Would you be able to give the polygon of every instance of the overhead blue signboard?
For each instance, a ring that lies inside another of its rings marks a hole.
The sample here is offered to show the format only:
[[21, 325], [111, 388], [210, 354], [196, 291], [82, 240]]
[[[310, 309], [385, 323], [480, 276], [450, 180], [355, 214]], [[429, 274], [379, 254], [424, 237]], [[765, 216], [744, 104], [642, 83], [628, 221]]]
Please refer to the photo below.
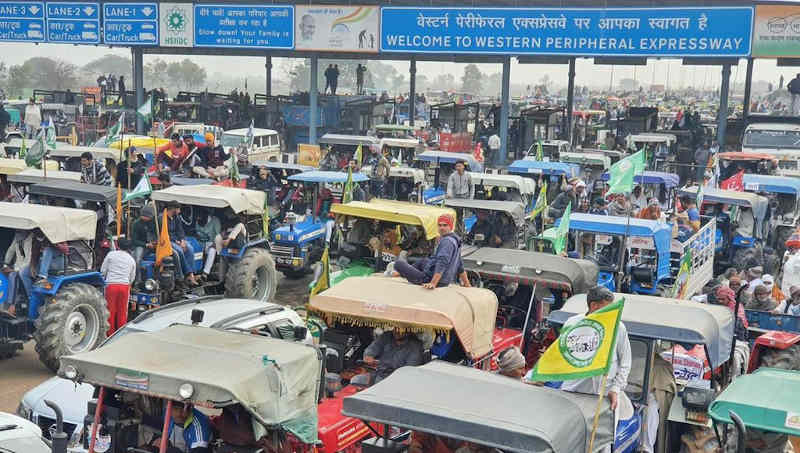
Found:
[[292, 49], [294, 45], [294, 6], [241, 6], [196, 4], [194, 14], [195, 28], [194, 39], [197, 47], [261, 48], [270, 49]]
[[104, 34], [104, 43], [108, 44], [129, 45], [159, 45], [158, 7], [156, 3], [105, 3], [103, 12]]
[[48, 2], [46, 6], [47, 28], [47, 41], [53, 43], [94, 44], [100, 44], [100, 8], [99, 3], [82, 3]]
[[0, 41], [15, 42], [45, 42], [45, 11], [43, 2], [0, 2]]
[[383, 7], [381, 13], [381, 52], [445, 53], [487, 53], [511, 55], [640, 56], [705, 57], [744, 57], [750, 54], [753, 9], [749, 7], [617, 9], [514, 8], [443, 8]]

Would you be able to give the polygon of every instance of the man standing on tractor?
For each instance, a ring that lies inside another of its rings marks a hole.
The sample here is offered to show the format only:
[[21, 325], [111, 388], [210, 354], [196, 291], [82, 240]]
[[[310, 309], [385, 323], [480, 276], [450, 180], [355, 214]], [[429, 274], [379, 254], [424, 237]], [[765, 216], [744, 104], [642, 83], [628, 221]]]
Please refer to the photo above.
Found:
[[797, 100], [800, 93], [800, 74], [797, 74], [795, 78], [790, 81], [787, 85], [787, 89], [791, 95], [791, 115], [798, 115], [797, 103], [798, 104]]
[[450, 214], [442, 214], [438, 219], [439, 238], [434, 253], [431, 257], [422, 259], [412, 265], [400, 258], [394, 263], [393, 276], [400, 275], [413, 284], [421, 285], [425, 288], [432, 289], [439, 287], [445, 287], [452, 283], [458, 278], [462, 286], [467, 287], [471, 286], [463, 267], [461, 256], [461, 239], [453, 233], [454, 219]]
[[42, 118], [40, 107], [35, 103], [35, 99], [31, 97], [28, 104], [25, 109], [24, 118], [25, 129], [26, 137], [30, 139], [36, 135], [41, 126]]
[[379, 198], [383, 198], [385, 189], [385, 185], [389, 175], [390, 169], [390, 163], [386, 156], [388, 152], [386, 149], [381, 151], [375, 150], [375, 161], [372, 178], [373, 179], [372, 196]]
[[0, 102], [0, 142], [5, 142], [6, 134], [6, 130], [11, 121], [10, 113], [4, 109], [4, 105]]
[[118, 240], [118, 248], [108, 253], [103, 261], [100, 271], [105, 283], [105, 295], [109, 312], [109, 330], [106, 336], [110, 336], [120, 328], [127, 323], [128, 313], [127, 307], [130, 296], [130, 289], [136, 278], [137, 265], [130, 253], [130, 243], [128, 239], [123, 238]]
[[448, 178], [447, 183], [447, 190], [446, 197], [450, 198], [473, 199], [475, 190], [471, 177], [465, 170], [466, 168], [466, 162], [463, 160], [459, 160], [454, 164], [455, 170]]
[[88, 184], [108, 186], [112, 186], [112, 179], [105, 167], [100, 161], [94, 160], [92, 154], [89, 152], [85, 152], [81, 154], [80, 162], [81, 164], [81, 181]]
[[[615, 350], [611, 358], [611, 362], [607, 375], [608, 385], [606, 389], [611, 409], [615, 411], [619, 405], [619, 398], [626, 398], [624, 390], [627, 386], [632, 364], [631, 346], [625, 324], [621, 322], [618, 325]], [[564, 381], [560, 389], [567, 391], [591, 394], [599, 394], [601, 388], [602, 376]], [[586, 298], [588, 307], [587, 315], [605, 307], [614, 302], [614, 294], [606, 288], [601, 286], [596, 286], [588, 291]], [[575, 324], [585, 318], [586, 314], [578, 314], [568, 319], [564, 324], [564, 328]]]
[[[7, 275], [9, 284], [8, 294], [16, 294], [15, 288], [18, 275], [23, 283], [26, 294], [26, 297], [30, 297], [32, 291], [31, 278], [22, 278], [21, 272], [29, 272], [29, 264], [31, 257], [33, 238], [33, 232], [25, 230], [20, 230], [15, 233], [12, 243], [7, 250], [5, 254], [2, 272]], [[9, 298], [9, 309], [13, 311], [14, 307], [14, 301]]]

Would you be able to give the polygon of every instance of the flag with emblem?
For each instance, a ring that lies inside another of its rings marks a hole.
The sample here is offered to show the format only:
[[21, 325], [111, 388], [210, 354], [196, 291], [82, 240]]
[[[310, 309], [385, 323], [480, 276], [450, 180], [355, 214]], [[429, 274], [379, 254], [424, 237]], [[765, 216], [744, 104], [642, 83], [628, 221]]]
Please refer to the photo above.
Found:
[[699, 185], [698, 188], [696, 196], [696, 205], [698, 209], [700, 209], [702, 205], [704, 198], [704, 189], [703, 185]]
[[108, 130], [105, 140], [105, 143], [107, 147], [114, 142], [121, 141], [122, 137], [124, 121], [124, 117], [125, 113], [123, 112], [120, 116], [118, 122]]
[[46, 146], [48, 150], [56, 150], [56, 135], [57, 137], [55, 125], [51, 116], [48, 120], [48, 125], [45, 131], [45, 140]]
[[547, 200], [547, 190], [548, 186], [546, 180], [542, 185], [539, 193], [535, 203], [529, 216], [529, 218], [533, 218], [540, 214], [546, 209], [548, 205]]
[[25, 151], [25, 162], [27, 166], [38, 168], [41, 164], [44, 157], [47, 151], [46, 138], [46, 132], [45, 128], [41, 128], [38, 133], [35, 141], [29, 150]]
[[240, 177], [238, 166], [238, 160], [236, 154], [231, 152], [229, 173], [229, 177], [234, 186], [238, 185], [241, 178]]
[[25, 159], [27, 152], [27, 148], [25, 135], [23, 134], [22, 140], [22, 144], [20, 148], [19, 154], [19, 158], [21, 159]]
[[163, 219], [161, 225], [161, 230], [155, 252], [156, 258], [156, 265], [160, 266], [163, 259], [172, 255], [173, 251], [168, 229], [168, 221], [167, 210], [165, 209], [163, 213]]
[[343, 190], [342, 199], [342, 203], [347, 203], [353, 200], [353, 191], [354, 189], [353, 184], [353, 180], [352, 169], [348, 166], [348, 176]]
[[139, 117], [141, 117], [144, 122], [149, 122], [152, 116], [152, 95], [147, 98], [144, 104], [139, 107], [136, 112]]
[[320, 260], [320, 265], [322, 266], [322, 270], [318, 278], [311, 289], [310, 296], [311, 297], [329, 288], [330, 286], [330, 274], [329, 253], [329, 249], [327, 245]]
[[611, 364], [616, 343], [617, 331], [624, 306], [624, 298], [599, 310], [592, 312], [576, 323], [563, 327], [557, 340], [552, 343], [540, 358], [527, 378], [531, 382], [559, 381], [581, 379], [606, 374]]
[[634, 176], [642, 172], [645, 167], [645, 151], [640, 151], [623, 159], [611, 166], [610, 170], [609, 189], [606, 195], [618, 193], [631, 193], [634, 183]]
[[566, 208], [558, 226], [556, 230], [556, 235], [553, 244], [554, 251], [556, 255], [562, 254], [566, 248], [569, 230], [571, 211], [571, 201]]
[[123, 199], [124, 203], [134, 199], [149, 196], [152, 192], [152, 188], [149, 176], [146, 171], [132, 191], [126, 193]]
[[537, 141], [536, 148], [536, 160], [539, 161], [543, 161], [543, 148], [542, 143], [541, 141]]

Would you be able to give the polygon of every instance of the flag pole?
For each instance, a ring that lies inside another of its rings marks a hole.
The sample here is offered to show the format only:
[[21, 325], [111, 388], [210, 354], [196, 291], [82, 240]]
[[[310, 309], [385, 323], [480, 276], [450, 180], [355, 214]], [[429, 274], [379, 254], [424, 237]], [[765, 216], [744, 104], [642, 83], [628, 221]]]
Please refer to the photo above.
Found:
[[[131, 140], [129, 139], [128, 147], [127, 164], [127, 187], [129, 191], [133, 189], [131, 186], [132, 181], [131, 174], [131, 155], [130, 157], [131, 149]], [[127, 219], [126, 226], [126, 233], [127, 237], [130, 237], [131, 219], [130, 212], [131, 206], [131, 200], [128, 201], [126, 208], [126, 215]]]
[[608, 374], [606, 372], [603, 376], [597, 402], [597, 404], [593, 420], [593, 424], [588, 448], [586, 453], [591, 453], [594, 449], [594, 442], [599, 422], [599, 418], [602, 406], [603, 399], [605, 396], [605, 386], [606, 388]]
[[[523, 327], [522, 334], [520, 341], [520, 350], [524, 350], [523, 348], [526, 346], [525, 337], [527, 330], [528, 323], [531, 315], [532, 307], [534, 302], [536, 290], [538, 285], [538, 282], [534, 284], [529, 302], [525, 320]], [[539, 321], [537, 318], [537, 322]]]

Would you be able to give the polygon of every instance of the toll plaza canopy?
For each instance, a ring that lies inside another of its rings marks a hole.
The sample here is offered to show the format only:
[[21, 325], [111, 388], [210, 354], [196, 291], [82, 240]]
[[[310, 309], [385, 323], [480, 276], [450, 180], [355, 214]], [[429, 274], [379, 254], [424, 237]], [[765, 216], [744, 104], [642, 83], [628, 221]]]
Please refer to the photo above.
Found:
[[522, 6], [516, 1], [478, 1], [468, 8], [452, 0], [423, 4], [402, 0], [381, 7], [375, 1], [357, 5], [273, 3], [267, 5], [254, 3], [70, 2], [0, 1], [0, 42], [62, 43], [137, 47], [146, 53], [212, 53], [265, 55], [300, 57], [328, 53], [348, 56], [369, 54], [371, 58], [403, 59], [411, 55], [431, 59], [454, 59], [459, 54], [493, 56], [599, 56], [737, 58], [752, 55], [754, 20], [758, 12], [755, 3], [739, 1], [707, 1], [701, 7], [686, 1], [663, 1], [654, 9], [651, 1], [608, 1], [605, 8], [581, 7], [587, 2], [567, 1]]

